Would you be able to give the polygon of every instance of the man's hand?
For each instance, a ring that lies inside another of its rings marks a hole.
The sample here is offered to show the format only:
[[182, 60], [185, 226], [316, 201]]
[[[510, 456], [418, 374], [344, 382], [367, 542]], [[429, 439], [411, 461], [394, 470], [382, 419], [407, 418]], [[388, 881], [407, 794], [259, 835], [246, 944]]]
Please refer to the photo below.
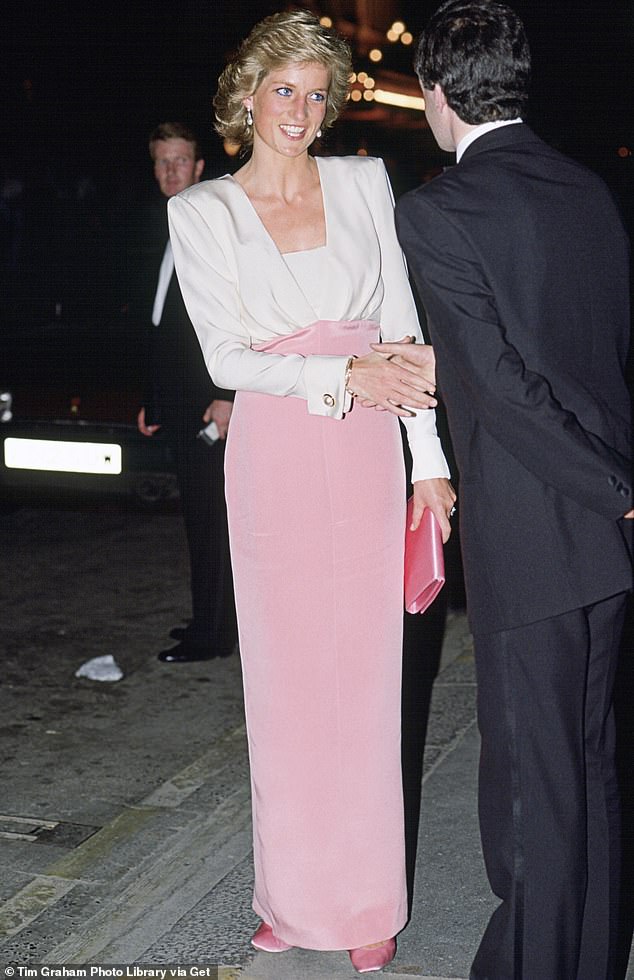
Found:
[[386, 356], [372, 352], [353, 361], [348, 386], [363, 407], [375, 407], [389, 411], [398, 416], [410, 417], [416, 413], [412, 409], [423, 409], [434, 408], [438, 402], [429, 392], [429, 383], [421, 379], [419, 372]]
[[453, 512], [456, 499], [456, 494], [449, 480], [442, 478], [435, 478], [414, 482], [413, 487], [413, 504], [411, 530], [416, 530], [420, 523], [425, 507], [431, 509], [441, 528], [443, 544], [447, 542], [451, 534], [450, 517]]
[[215, 399], [207, 408], [203, 416], [203, 421], [207, 424], [215, 422], [221, 439], [226, 439], [230, 419], [233, 407], [233, 403], [230, 401]]
[[634, 519], [634, 510], [632, 510], [627, 513], [624, 516], [625, 519]]
[[398, 343], [382, 343], [370, 344], [373, 350], [387, 357], [395, 364], [417, 372], [424, 383], [427, 391], [434, 392], [436, 387], [435, 366], [435, 356], [433, 348], [429, 345], [412, 343], [410, 338], [406, 338]]
[[145, 436], [152, 436], [161, 426], [157, 424], [148, 426], [145, 422], [145, 409], [143, 406], [139, 412], [137, 418], [137, 425], [139, 432]]

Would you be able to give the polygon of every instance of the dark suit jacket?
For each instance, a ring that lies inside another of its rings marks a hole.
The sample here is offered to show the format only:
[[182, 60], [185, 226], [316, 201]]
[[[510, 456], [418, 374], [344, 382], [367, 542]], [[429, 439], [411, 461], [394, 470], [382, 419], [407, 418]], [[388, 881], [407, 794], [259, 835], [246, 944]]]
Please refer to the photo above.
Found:
[[470, 145], [459, 164], [399, 201], [396, 226], [427, 313], [431, 340], [436, 350], [439, 387], [446, 406], [460, 478], [460, 524], [470, 621], [474, 633], [513, 628], [585, 606], [631, 587], [631, 522], [618, 519], [633, 506], [630, 461], [630, 405], [624, 375], [629, 333], [627, 237], [611, 196], [601, 179], [546, 145], [523, 123], [488, 132]]
[[[215, 386], [207, 370], [198, 340], [185, 308], [176, 274], [172, 273], [159, 326], [149, 324], [149, 382], [146, 394], [146, 421], [159, 423], [164, 426], [166, 436], [171, 437], [178, 433], [179, 438], [195, 436], [203, 425], [202, 416], [205, 410], [214, 399], [233, 400], [234, 393]], [[167, 237], [167, 223], [164, 202], [163, 204], [162, 224], [163, 236], [160, 251], [155, 251], [154, 260], [152, 303], [158, 280], [159, 270]]]

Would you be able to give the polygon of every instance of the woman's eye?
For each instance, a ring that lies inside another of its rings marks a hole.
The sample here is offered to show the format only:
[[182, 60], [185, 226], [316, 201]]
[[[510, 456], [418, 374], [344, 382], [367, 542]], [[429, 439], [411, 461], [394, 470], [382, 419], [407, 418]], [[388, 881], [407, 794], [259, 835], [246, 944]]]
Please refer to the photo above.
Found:
[[277, 93], [283, 96], [288, 96], [292, 94], [290, 88], [285, 86], [276, 89]]
[[314, 101], [321, 103], [325, 101], [325, 95], [320, 92], [316, 92], [311, 94], [310, 98]]

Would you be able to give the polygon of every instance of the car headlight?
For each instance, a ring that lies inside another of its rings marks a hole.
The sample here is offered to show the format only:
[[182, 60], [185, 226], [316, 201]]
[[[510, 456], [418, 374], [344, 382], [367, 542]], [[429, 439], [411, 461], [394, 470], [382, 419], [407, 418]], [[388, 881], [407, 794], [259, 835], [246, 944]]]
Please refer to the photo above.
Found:
[[11, 421], [13, 417], [12, 410], [12, 404], [13, 400], [12, 395], [9, 391], [4, 390], [0, 390], [0, 423], [6, 423]]

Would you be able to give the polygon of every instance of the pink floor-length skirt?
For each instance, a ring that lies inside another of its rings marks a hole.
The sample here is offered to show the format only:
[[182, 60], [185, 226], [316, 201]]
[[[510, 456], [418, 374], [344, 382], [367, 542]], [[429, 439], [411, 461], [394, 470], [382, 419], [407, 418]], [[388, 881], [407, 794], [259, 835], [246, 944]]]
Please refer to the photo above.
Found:
[[[407, 912], [400, 748], [400, 715], [405, 501], [402, 448], [398, 421], [392, 414], [356, 407], [341, 420], [308, 414], [305, 400], [239, 391], [236, 397], [226, 452], [226, 487], [252, 781], [255, 877], [254, 908], [280, 938], [293, 945], [322, 950], [349, 949], [392, 937], [404, 926]], [[363, 354], [378, 336], [378, 325], [370, 321], [321, 321], [260, 348], [278, 353]]]

